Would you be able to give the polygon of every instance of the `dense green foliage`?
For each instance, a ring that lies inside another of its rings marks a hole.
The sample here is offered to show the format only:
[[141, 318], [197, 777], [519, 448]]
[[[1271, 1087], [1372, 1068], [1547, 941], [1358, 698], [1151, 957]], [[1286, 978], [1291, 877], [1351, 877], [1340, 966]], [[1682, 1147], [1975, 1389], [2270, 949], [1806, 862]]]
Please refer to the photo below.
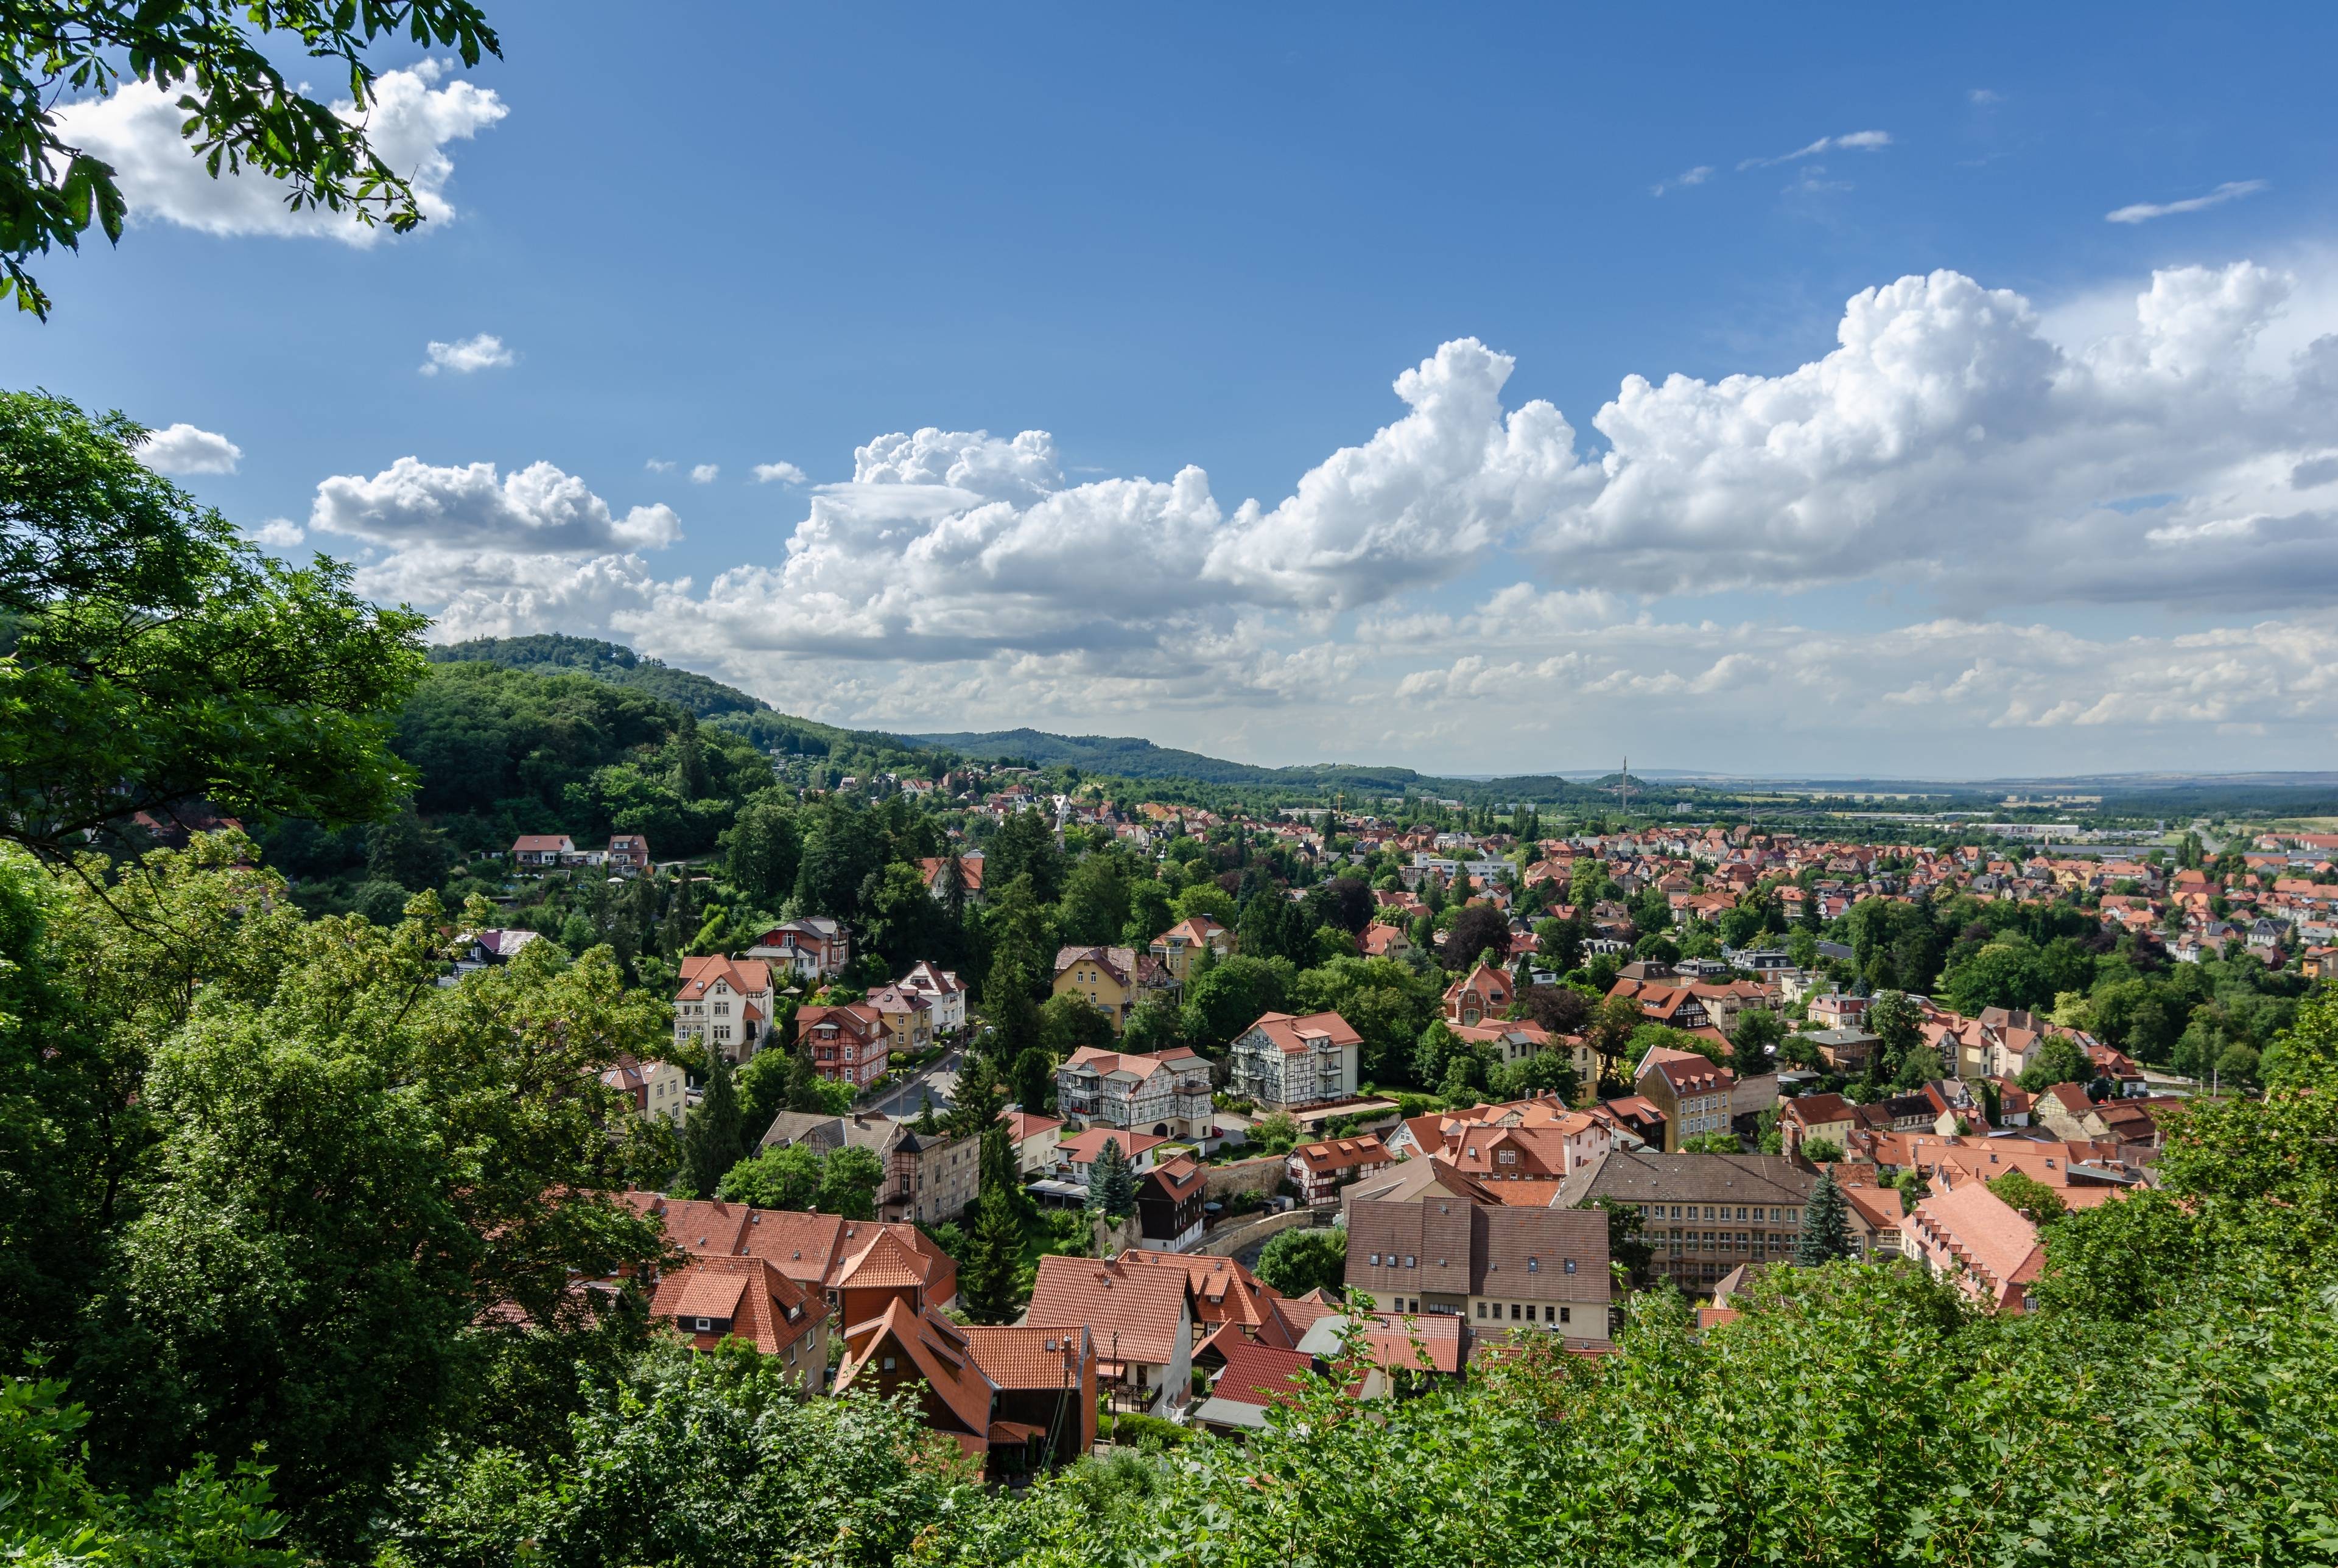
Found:
[[1345, 1284], [1346, 1233], [1344, 1227], [1310, 1228], [1284, 1231], [1271, 1239], [1262, 1250], [1255, 1270], [1261, 1281], [1287, 1295], [1297, 1296], [1321, 1289], [1338, 1289]]
[[124, 818], [215, 810], [260, 818], [291, 815], [339, 823], [382, 815], [411, 780], [381, 744], [388, 719], [421, 675], [420, 615], [376, 607], [349, 591], [347, 570], [326, 563], [289, 568], [241, 542], [232, 524], [144, 466], [135, 454], [142, 429], [118, 414], [92, 417], [67, 401], [36, 393], [0, 394], [0, 836], [54, 858], [97, 832], [116, 841]]
[[265, 1444], [276, 1493], [312, 1542], [348, 1539], [393, 1472], [449, 1431], [491, 1429], [516, 1417], [506, 1402], [555, 1362], [559, 1385], [640, 1332], [626, 1292], [578, 1293], [575, 1279], [608, 1278], [659, 1254], [656, 1228], [595, 1193], [629, 1184], [636, 1150], [598, 1073], [622, 1054], [648, 1054], [665, 1035], [663, 1014], [599, 954], [575, 964], [546, 944], [457, 988], [441, 988], [440, 912], [430, 898], [387, 930], [353, 917], [305, 921], [237, 837], [198, 838], [189, 852], [155, 851], [119, 877], [88, 862], [79, 878], [54, 881], [20, 858], [0, 864], [7, 972], [17, 978], [0, 1083], [5, 1355], [44, 1354], [88, 1408], [93, 1476], [133, 1493], [165, 1484], [207, 1454], [231, 1464]]
[[623, 1377], [594, 1388], [555, 1449], [450, 1448], [420, 1468], [404, 1493], [381, 1568], [500, 1568], [519, 1562], [574, 1568], [627, 1568], [646, 1563], [710, 1568], [745, 1563], [817, 1563], [841, 1568], [879, 1568], [928, 1555], [983, 1505], [953, 1445], [925, 1434], [909, 1407], [878, 1404], [865, 1396], [806, 1399], [778, 1364], [746, 1349], [705, 1357], [673, 1348], [645, 1356]]

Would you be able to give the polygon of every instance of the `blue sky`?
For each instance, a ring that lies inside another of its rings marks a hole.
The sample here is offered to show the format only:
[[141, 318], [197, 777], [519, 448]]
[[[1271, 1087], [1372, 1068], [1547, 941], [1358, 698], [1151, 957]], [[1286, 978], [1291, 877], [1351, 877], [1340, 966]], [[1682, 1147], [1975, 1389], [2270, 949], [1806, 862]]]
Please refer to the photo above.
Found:
[[[2166, 7], [1968, 8], [1954, 19], [1853, 8], [1594, 15], [1544, 8], [1183, 7], [1148, 18], [1125, 9], [701, 6], [696, 33], [644, 36], [639, 6], [500, 5], [504, 61], [405, 76], [376, 116], [438, 204], [418, 236], [361, 246], [191, 176], [128, 97], [74, 122], [132, 180], [136, 226], [120, 248], [47, 261], [55, 319], [5, 325], [10, 375], [181, 431], [152, 457], [280, 550], [352, 559], [369, 590], [442, 612], [445, 635], [557, 629], [613, 637], [840, 722], [1125, 732], [1259, 761], [1389, 760], [1479, 772], [1596, 766], [1626, 748], [1654, 766], [1958, 774], [2124, 768], [2338, 766], [2336, 556], [2338, 327], [2328, 14], [2296, 7], [2244, 24]], [[1411, 416], [1390, 382], [1417, 368]]]

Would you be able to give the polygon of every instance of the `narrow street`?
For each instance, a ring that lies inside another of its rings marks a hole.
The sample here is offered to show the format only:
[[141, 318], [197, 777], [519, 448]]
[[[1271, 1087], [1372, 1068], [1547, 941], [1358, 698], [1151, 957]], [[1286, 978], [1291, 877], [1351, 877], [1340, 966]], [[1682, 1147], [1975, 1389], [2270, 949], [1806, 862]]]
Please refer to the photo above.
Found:
[[912, 1118], [918, 1114], [929, 1092], [936, 1114], [945, 1113], [952, 1108], [964, 1048], [955, 1046], [938, 1060], [865, 1108], [899, 1118]]

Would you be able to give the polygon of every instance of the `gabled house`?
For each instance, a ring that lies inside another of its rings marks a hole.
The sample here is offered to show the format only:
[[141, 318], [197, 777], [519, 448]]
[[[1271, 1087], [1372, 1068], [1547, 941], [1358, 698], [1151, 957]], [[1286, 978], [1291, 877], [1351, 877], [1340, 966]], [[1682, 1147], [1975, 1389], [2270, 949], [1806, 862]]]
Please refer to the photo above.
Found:
[[1134, 1173], [1141, 1176], [1154, 1169], [1154, 1152], [1168, 1141], [1159, 1135], [1097, 1126], [1071, 1138], [1059, 1140], [1056, 1149], [1058, 1178], [1085, 1188], [1092, 1181], [1095, 1164], [1107, 1142], [1117, 1144]]
[[573, 840], [568, 835], [521, 835], [516, 840], [510, 852], [516, 866], [523, 867], [544, 868], [560, 867], [577, 853]]
[[1267, 1426], [1267, 1409], [1294, 1402], [1301, 1390], [1297, 1380], [1317, 1369], [1314, 1357], [1298, 1351], [1242, 1341], [1225, 1350], [1223, 1366], [1210, 1387], [1209, 1395], [1195, 1406], [1193, 1418], [1197, 1425], [1221, 1434], [1260, 1430]]
[[1111, 1390], [1115, 1403], [1158, 1415], [1184, 1406], [1190, 1397], [1194, 1316], [1185, 1272], [1154, 1266], [1050, 1255], [1041, 1258], [1025, 1324], [1034, 1328], [1087, 1329], [1095, 1339], [1099, 1383]]
[[1058, 1119], [1008, 1107], [1001, 1110], [1000, 1119], [1007, 1124], [1009, 1141], [1016, 1152], [1018, 1171], [1026, 1178], [1052, 1171], [1057, 1161], [1057, 1150], [1065, 1123]]
[[866, 1148], [878, 1155], [885, 1170], [876, 1198], [880, 1219], [932, 1225], [959, 1216], [978, 1196], [979, 1147], [976, 1138], [954, 1138], [946, 1131], [919, 1132], [917, 1123], [872, 1112], [859, 1112], [841, 1116], [784, 1111], [777, 1113], [757, 1145], [761, 1149], [782, 1148], [800, 1143], [823, 1153], [845, 1147]]
[[2018, 1313], [2026, 1310], [2026, 1289], [2042, 1271], [2046, 1256], [2035, 1223], [1999, 1198], [1983, 1181], [1974, 1178], [1953, 1183], [1936, 1177], [1932, 1193], [1900, 1220], [1903, 1254], [1924, 1263], [1937, 1276], [1946, 1279], [1974, 1301], [1989, 1309]]
[[1187, 1282], [1195, 1338], [1194, 1364], [1207, 1367], [1223, 1365], [1226, 1348], [1239, 1339], [1289, 1349], [1320, 1313], [1317, 1307], [1282, 1295], [1262, 1282], [1240, 1261], [1227, 1258], [1154, 1249], [1129, 1249], [1115, 1260], [1125, 1269], [1148, 1266], [1180, 1271]]
[[610, 876], [631, 877], [645, 875], [651, 871], [653, 865], [650, 849], [644, 836], [634, 834], [612, 835], [608, 842], [604, 863]]
[[1286, 1157], [1286, 1168], [1304, 1203], [1311, 1207], [1336, 1206], [1341, 1186], [1386, 1168], [1393, 1158], [1377, 1136], [1369, 1135], [1299, 1144]]
[[829, 916], [809, 916], [766, 929], [746, 951], [746, 957], [763, 960], [778, 970], [799, 979], [817, 981], [840, 975], [850, 963], [850, 940], [841, 922]]
[[931, 1002], [921, 992], [901, 985], [886, 985], [874, 988], [867, 994], [863, 1004], [877, 1013], [886, 1031], [889, 1051], [914, 1053], [925, 1050], [934, 1040]]
[[1172, 985], [1167, 973], [1152, 955], [1124, 946], [1064, 946], [1056, 953], [1053, 995], [1079, 995], [1106, 1015], [1115, 1034], [1121, 1032], [1144, 996], [1167, 994]]
[[742, 1063], [756, 1054], [771, 1016], [774, 999], [773, 984], [769, 966], [761, 961], [715, 956], [683, 957], [679, 987], [673, 1000], [675, 1044], [718, 1051], [732, 1063]]
[[1158, 1136], [1206, 1136], [1214, 1129], [1210, 1063], [1189, 1048], [1180, 1047], [1154, 1055], [1081, 1047], [1057, 1070], [1058, 1108], [1066, 1117], [1089, 1124], [1129, 1130], [1147, 1130]]
[[983, 1459], [986, 1477], [995, 1482], [1072, 1463], [1093, 1450], [1096, 1426], [1097, 1358], [1095, 1338], [1085, 1326], [1051, 1327], [959, 1325], [932, 1310], [918, 1311], [899, 1302], [845, 1329], [846, 1349], [838, 1367], [836, 1391], [866, 1387], [889, 1398], [914, 1384], [920, 1414], [928, 1427], [955, 1440], [964, 1455]]
[[928, 961], [920, 961], [898, 984], [900, 988], [925, 996], [930, 1007], [930, 1027], [934, 1036], [948, 1040], [964, 1030], [967, 1024], [968, 989], [955, 972], [942, 971]]
[[1508, 975], [1482, 962], [1448, 986], [1441, 1002], [1447, 1023], [1474, 1025], [1491, 1020], [1501, 1020], [1511, 1003], [1513, 988]]
[[1206, 947], [1219, 959], [1233, 956], [1235, 946], [1233, 934], [1211, 916], [1197, 915], [1180, 921], [1154, 939], [1148, 951], [1168, 978], [1171, 987], [1182, 991], [1199, 953]]
[[1731, 1101], [1736, 1078], [1728, 1068], [1719, 1066], [1697, 1053], [1652, 1046], [1635, 1069], [1635, 1083], [1641, 1096], [1654, 1103], [1665, 1117], [1666, 1152], [1677, 1152], [1686, 1139], [1731, 1132]]
[[840, 1322], [850, 1323], [878, 1314], [891, 1300], [903, 1298], [917, 1308], [950, 1306], [958, 1298], [956, 1263], [912, 1224], [848, 1220], [832, 1214], [759, 1209], [716, 1200], [674, 1200], [653, 1191], [628, 1191], [624, 1200], [641, 1213], [659, 1219], [670, 1245], [692, 1257], [762, 1258], [803, 1289], [816, 1292]]
[[1299, 1108], [1354, 1098], [1358, 1088], [1361, 1035], [1335, 1012], [1300, 1016], [1269, 1012], [1233, 1042], [1229, 1054], [1230, 1087], [1269, 1110]]
[[1478, 1332], [1507, 1332], [1512, 1323], [1560, 1331], [1572, 1338], [1606, 1339], [1610, 1279], [1606, 1216], [1596, 1210], [1499, 1204], [1485, 1186], [1434, 1161], [1408, 1162], [1349, 1189], [1343, 1199], [1349, 1233], [1345, 1280], [1351, 1291], [1366, 1291], [1382, 1311], [1457, 1318]]
[[1190, 1156], [1182, 1154], [1147, 1171], [1138, 1183], [1135, 1204], [1144, 1246], [1170, 1252], [1181, 1252], [1203, 1240], [1205, 1221], [1203, 1209], [1207, 1173]]
[[809, 1054], [816, 1074], [864, 1088], [874, 1083], [889, 1069], [890, 1039], [880, 1014], [865, 1004], [809, 1005], [797, 1011], [796, 1024], [799, 1047]]
[[[965, 902], [971, 906], [979, 906], [984, 898], [983, 857], [977, 853], [959, 858], [960, 890]], [[948, 895], [948, 857], [920, 858], [918, 865], [925, 884], [937, 901], [946, 900]]]
[[1554, 1036], [1540, 1025], [1523, 1020], [1509, 1021], [1489, 1020], [1477, 1024], [1448, 1024], [1449, 1032], [1459, 1039], [1495, 1045], [1504, 1062], [1520, 1062], [1539, 1054], [1555, 1052], [1565, 1056], [1582, 1084], [1590, 1085], [1597, 1082], [1597, 1055], [1583, 1035]]
[[699, 1256], [659, 1276], [648, 1311], [652, 1320], [672, 1325], [697, 1350], [710, 1350], [727, 1339], [738, 1339], [779, 1360], [807, 1392], [819, 1392], [827, 1374], [828, 1313], [822, 1297], [784, 1276], [770, 1260], [752, 1257]]

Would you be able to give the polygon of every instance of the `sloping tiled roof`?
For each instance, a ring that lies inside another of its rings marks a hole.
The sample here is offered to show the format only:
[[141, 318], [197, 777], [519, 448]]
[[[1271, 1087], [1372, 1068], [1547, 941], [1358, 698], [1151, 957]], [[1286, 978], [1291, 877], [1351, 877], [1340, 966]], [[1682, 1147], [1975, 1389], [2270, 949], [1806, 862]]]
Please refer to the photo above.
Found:
[[1082, 1164], [1091, 1163], [1099, 1156], [1105, 1142], [1118, 1142], [1123, 1153], [1133, 1160], [1169, 1140], [1158, 1135], [1106, 1127], [1091, 1128], [1073, 1139], [1058, 1139], [1059, 1157], [1072, 1163]]
[[1338, 1172], [1366, 1165], [1388, 1163], [1390, 1156], [1377, 1136], [1366, 1135], [1302, 1145], [1291, 1152], [1313, 1173], [1319, 1175]]
[[1783, 1156], [1674, 1153], [1620, 1150], [1608, 1152], [1567, 1177], [1556, 1201], [1567, 1209], [1606, 1196], [1637, 1201], [1762, 1203], [1798, 1207], [1805, 1202], [1817, 1177]]
[[717, 980], [726, 981], [733, 991], [745, 995], [757, 995], [772, 989], [768, 963], [759, 959], [735, 959], [718, 955], [683, 957], [681, 962], [681, 983], [674, 1000], [693, 1000], [702, 997]]
[[1211, 1390], [1213, 1397], [1255, 1405], [1282, 1404], [1293, 1401], [1300, 1392], [1292, 1379], [1312, 1369], [1312, 1357], [1297, 1351], [1271, 1348], [1243, 1340], [1224, 1345], [1225, 1368]]
[[765, 1260], [747, 1257], [696, 1257], [682, 1267], [663, 1273], [649, 1308], [653, 1318], [675, 1321], [699, 1348], [712, 1348], [722, 1335], [697, 1332], [690, 1326], [695, 1318], [728, 1319], [727, 1336], [751, 1343], [764, 1354], [774, 1354], [808, 1331], [822, 1312], [816, 1297]]
[[994, 1388], [977, 1364], [963, 1329], [932, 1311], [918, 1312], [897, 1298], [875, 1318], [846, 1328], [847, 1352], [838, 1369], [834, 1388], [840, 1394], [875, 1366], [881, 1367], [880, 1353], [887, 1345], [894, 1346], [910, 1367], [895, 1370], [923, 1379], [964, 1433], [987, 1444]]
[[1117, 1361], [1166, 1364], [1174, 1359], [1179, 1337], [1188, 1332], [1184, 1306], [1188, 1289], [1182, 1272], [1149, 1267], [1122, 1267], [1092, 1259], [1051, 1255], [1041, 1258], [1026, 1323], [1033, 1326], [1074, 1328], [1086, 1326], [1093, 1332], [1100, 1355]]
[[1067, 1387], [1076, 1390], [1080, 1383], [1082, 1361], [1095, 1356], [1093, 1336], [1084, 1328], [1068, 1329], [1040, 1326], [968, 1326], [959, 1329], [978, 1368], [995, 1387], [1004, 1389], [1052, 1390]]
[[1262, 1014], [1250, 1028], [1264, 1034], [1279, 1050], [1287, 1054], [1303, 1054], [1314, 1048], [1320, 1039], [1340, 1047], [1361, 1044], [1361, 1035], [1337, 1013], [1327, 1012], [1302, 1016], [1276, 1013]]

